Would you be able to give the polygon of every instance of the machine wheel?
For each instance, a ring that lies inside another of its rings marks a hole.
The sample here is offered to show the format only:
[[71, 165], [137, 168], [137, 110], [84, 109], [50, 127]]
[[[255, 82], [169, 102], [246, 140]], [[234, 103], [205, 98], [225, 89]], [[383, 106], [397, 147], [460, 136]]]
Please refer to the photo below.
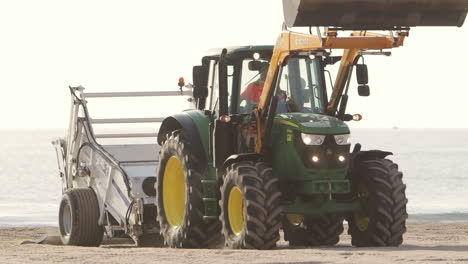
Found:
[[367, 213], [355, 213], [348, 219], [349, 227], [348, 233], [352, 236], [352, 245], [360, 247], [367, 246], [398, 246], [402, 244], [403, 240], [403, 235], [406, 231], [405, 223], [407, 218], [406, 205], [408, 201], [405, 194], [406, 185], [402, 181], [402, 173], [398, 171], [398, 165], [387, 159], [377, 159], [373, 160], [366, 160], [357, 165], [358, 179], [354, 179], [354, 189], [358, 196], [365, 199], [367, 206]]
[[243, 248], [256, 249], [269, 249], [276, 246], [276, 242], [280, 239], [279, 232], [281, 225], [281, 214], [280, 199], [281, 193], [279, 192], [278, 181], [272, 174], [272, 169], [265, 162], [255, 162], [243, 161], [232, 165], [227, 169], [221, 191], [221, 202], [220, 200], [222, 229], [225, 241], [227, 247], [237, 249]]
[[183, 135], [180, 131], [174, 131], [164, 143], [161, 150], [160, 159], [160, 163], [157, 174], [157, 180], [155, 185], [156, 194], [157, 217], [160, 227], [161, 233], [164, 238], [164, 243], [170, 247], [189, 248], [203, 248], [216, 246], [221, 237], [219, 220], [206, 221], [203, 219], [204, 211], [203, 194], [201, 180], [202, 174], [200, 162], [197, 156], [193, 154], [192, 145], [186, 141]]
[[63, 196], [59, 210], [59, 226], [62, 242], [64, 245], [87, 246], [99, 246], [103, 239], [103, 235], [104, 231], [103, 227], [98, 225], [99, 215], [99, 206], [97, 198], [93, 190], [89, 188], [75, 188], [67, 191]]
[[290, 246], [331, 246], [336, 245], [339, 241], [339, 237], [343, 230], [343, 218], [337, 215], [332, 214], [322, 217], [306, 217], [305, 219], [300, 215], [290, 215], [285, 215], [283, 222], [283, 228], [285, 240], [288, 241]]

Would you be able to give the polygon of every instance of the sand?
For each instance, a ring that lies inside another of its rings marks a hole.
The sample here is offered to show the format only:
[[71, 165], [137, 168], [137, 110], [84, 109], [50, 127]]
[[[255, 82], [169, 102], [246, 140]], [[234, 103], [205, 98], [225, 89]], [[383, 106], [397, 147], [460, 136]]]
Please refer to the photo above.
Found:
[[26, 240], [32, 240], [46, 234], [57, 235], [57, 227], [30, 227], [0, 228], [0, 263], [127, 263], [135, 264], [140, 263], [242, 263], [354, 263], [457, 263], [461, 264], [468, 263], [468, 223], [409, 223], [404, 245], [397, 248], [359, 248], [351, 247], [349, 236], [344, 233], [339, 244], [333, 247], [308, 248], [288, 247], [284, 241], [280, 241], [278, 249], [266, 251], [218, 249], [180, 249], [158, 248], [138, 248], [123, 241], [118, 244], [108, 242], [97, 248], [91, 248], [44, 244], [20, 244]]

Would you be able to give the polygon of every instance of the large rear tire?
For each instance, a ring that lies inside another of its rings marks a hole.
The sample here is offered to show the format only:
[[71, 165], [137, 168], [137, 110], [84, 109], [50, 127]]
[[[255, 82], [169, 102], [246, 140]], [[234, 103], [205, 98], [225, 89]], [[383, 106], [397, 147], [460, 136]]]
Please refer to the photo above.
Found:
[[349, 227], [348, 232], [352, 237], [352, 245], [360, 247], [369, 246], [398, 246], [402, 244], [403, 240], [403, 235], [406, 231], [406, 220], [408, 216], [406, 210], [406, 205], [408, 201], [405, 194], [406, 185], [402, 182], [402, 173], [398, 171], [398, 165], [387, 159], [376, 159], [372, 160], [366, 160], [357, 165], [357, 174], [354, 175], [353, 184], [355, 193], [366, 201], [367, 207], [367, 212], [363, 213], [355, 213], [348, 218]]
[[343, 226], [343, 218], [335, 214], [331, 214], [323, 217], [306, 217], [301, 220], [299, 220], [297, 215], [293, 215], [285, 216], [283, 222], [284, 239], [289, 242], [289, 246], [332, 246], [338, 244], [340, 234], [344, 231]]
[[102, 243], [104, 230], [102, 226], [98, 225], [99, 215], [99, 205], [96, 195], [92, 189], [88, 188], [75, 188], [64, 193], [59, 210], [59, 228], [62, 242], [64, 245], [87, 246], [98, 246]]
[[156, 189], [156, 195], [157, 217], [165, 244], [171, 247], [186, 248], [200, 248], [215, 247], [220, 241], [221, 236], [219, 220], [203, 220], [204, 209], [202, 185], [201, 181], [202, 175], [202, 166], [191, 145], [184, 137], [180, 130], [172, 133], [164, 143], [161, 150], [160, 159], [160, 163], [157, 174]]
[[254, 162], [244, 161], [233, 164], [227, 169], [221, 191], [221, 214], [222, 230], [227, 248], [239, 249], [243, 248], [254, 249], [270, 249], [276, 246], [276, 242], [280, 239], [279, 232], [281, 225], [280, 217], [281, 213], [280, 200], [280, 194], [278, 186], [278, 180], [272, 176], [272, 168], [263, 162]]

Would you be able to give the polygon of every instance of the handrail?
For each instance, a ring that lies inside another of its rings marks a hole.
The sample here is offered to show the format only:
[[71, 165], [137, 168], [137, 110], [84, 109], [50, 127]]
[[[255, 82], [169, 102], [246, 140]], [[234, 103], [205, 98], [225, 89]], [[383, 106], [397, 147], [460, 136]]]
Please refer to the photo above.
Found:
[[160, 117], [157, 117], [153, 118], [116, 118], [96, 119], [90, 119], [90, 120], [92, 124], [113, 124], [132, 123], [156, 123], [161, 122], [166, 118]]
[[[105, 150], [96, 140], [95, 135], [90, 122], [91, 118], [90, 119], [86, 102], [81, 99], [75, 94], [75, 90], [81, 92], [82, 92], [84, 88], [80, 86], [78, 87], [73, 87], [69, 86], [69, 88], [73, 98], [77, 99], [76, 103], [82, 107], [84, 116], [84, 118], [76, 119], [77, 125], [80, 121], [83, 125], [84, 133], [88, 142], [83, 143], [78, 150], [77, 157], [77, 164], [79, 164], [79, 158], [80, 150], [84, 145], [89, 144], [95, 151], [100, 152], [104, 159], [106, 159], [115, 168], [120, 172], [122, 176], [127, 189], [127, 193], [128, 197], [131, 197], [130, 188], [130, 184], [128, 176], [124, 170], [119, 166], [119, 162], [112, 158], [112, 155]], [[74, 133], [78, 133], [78, 131], [74, 131]], [[71, 146], [67, 146], [68, 149]]]
[[157, 137], [158, 134], [156, 133], [123, 133], [119, 134], [115, 133], [117, 134], [95, 134], [95, 138], [136, 138], [153, 137]]
[[144, 91], [142, 92], [109, 92], [87, 93], [83, 93], [81, 94], [82, 98], [102, 98], [123, 97], [143, 97], [164, 96], [174, 96], [185, 95], [190, 96], [193, 94], [192, 91]]

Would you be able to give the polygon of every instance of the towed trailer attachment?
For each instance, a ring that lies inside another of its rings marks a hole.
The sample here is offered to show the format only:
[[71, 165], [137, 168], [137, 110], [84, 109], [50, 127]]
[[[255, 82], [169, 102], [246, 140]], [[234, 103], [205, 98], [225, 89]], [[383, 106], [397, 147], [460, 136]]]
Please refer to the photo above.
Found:
[[468, 9], [468, 0], [283, 0], [283, 7], [286, 27], [300, 27], [305, 26], [312, 27], [327, 27], [340, 28], [352, 30], [391, 30], [419, 26], [456, 26], [461, 27], [465, 20]]
[[[156, 142], [157, 133], [116, 133], [94, 134], [94, 125], [121, 124], [156, 123], [162, 122], [164, 117], [120, 118], [107, 118], [95, 119], [89, 114], [87, 101], [91, 98], [184, 96], [192, 96], [192, 91], [113, 92], [101, 93], [85, 93], [82, 86], [69, 88], [73, 99], [70, 113], [69, 132], [66, 138], [61, 138], [54, 141], [64, 196], [60, 205], [59, 218], [59, 225], [62, 242], [67, 245], [74, 245], [97, 246], [102, 242], [102, 234], [104, 230], [110, 238], [124, 234], [128, 235], [139, 245], [160, 245], [159, 227], [156, 221], [155, 192], [154, 187], [156, 171], [159, 164], [159, 147]], [[124, 143], [117, 139], [142, 138], [155, 138], [149, 144]], [[100, 144], [96, 140], [110, 138], [120, 143], [114, 144]], [[82, 221], [75, 222], [73, 217], [76, 213]]]

